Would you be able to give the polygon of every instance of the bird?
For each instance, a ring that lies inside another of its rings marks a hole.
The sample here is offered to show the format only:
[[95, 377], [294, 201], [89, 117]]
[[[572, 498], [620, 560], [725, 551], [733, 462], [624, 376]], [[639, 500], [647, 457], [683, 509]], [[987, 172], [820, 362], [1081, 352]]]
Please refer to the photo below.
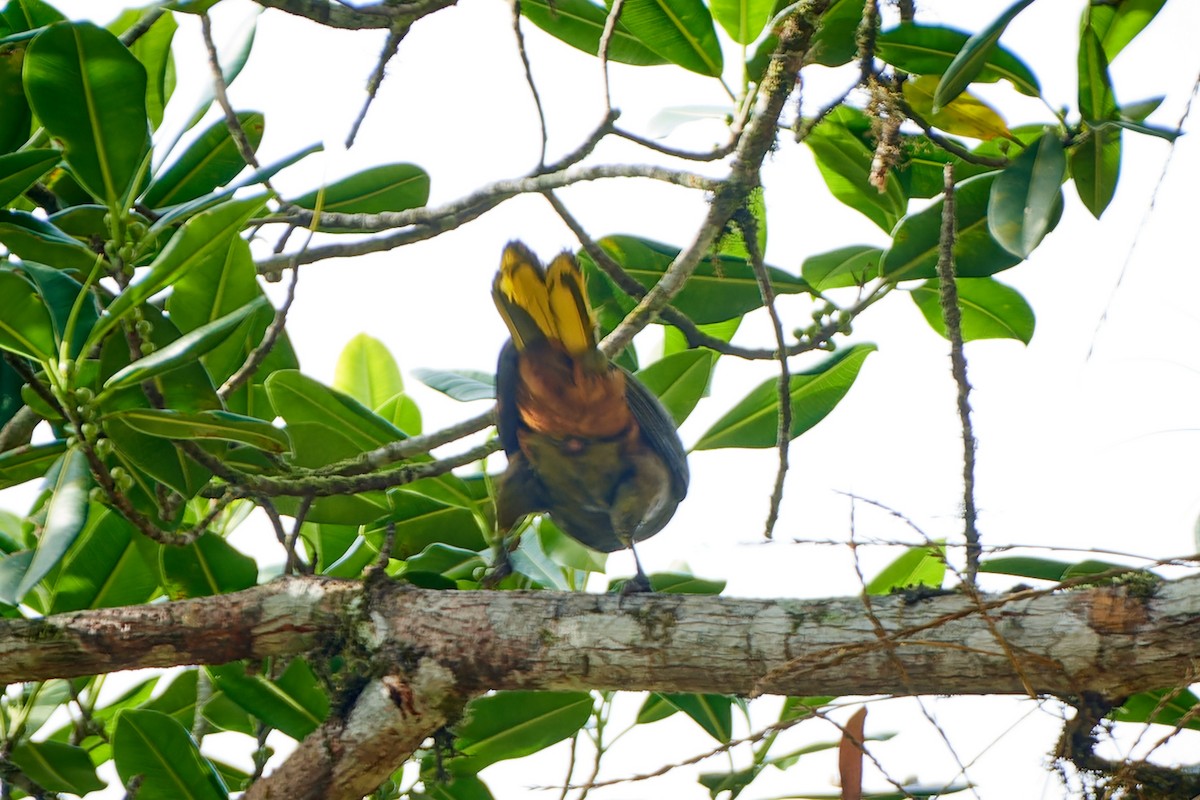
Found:
[[[632, 374], [612, 361], [597, 347], [595, 318], [587, 299], [584, 278], [573, 254], [564, 250], [545, 267], [521, 241], [507, 243], [493, 285], [493, 298], [511, 336], [499, 354], [496, 383], [498, 436], [509, 461], [496, 489], [496, 519], [500, 532], [510, 531], [527, 514], [546, 513], [563, 532], [591, 549], [608, 553], [628, 548], [633, 553], [637, 574], [627, 591], [650, 591], [650, 585], [633, 545], [657, 533], [668, 523], [688, 491], [689, 475], [686, 455], [673, 421], [656, 396]], [[516, 542], [508, 538], [500, 550], [503, 559]]]

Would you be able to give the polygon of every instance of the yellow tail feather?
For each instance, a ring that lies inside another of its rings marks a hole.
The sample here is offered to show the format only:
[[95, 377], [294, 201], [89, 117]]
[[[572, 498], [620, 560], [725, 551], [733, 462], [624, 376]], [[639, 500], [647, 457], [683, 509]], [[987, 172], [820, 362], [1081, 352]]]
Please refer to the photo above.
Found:
[[511, 242], [506, 246], [493, 288], [494, 299], [518, 349], [523, 349], [539, 337], [559, 342], [570, 356], [577, 357], [595, 349], [595, 322], [585, 294], [582, 275], [573, 256], [568, 253], [559, 254], [551, 263], [548, 271], [544, 270], [532, 252], [519, 242]]

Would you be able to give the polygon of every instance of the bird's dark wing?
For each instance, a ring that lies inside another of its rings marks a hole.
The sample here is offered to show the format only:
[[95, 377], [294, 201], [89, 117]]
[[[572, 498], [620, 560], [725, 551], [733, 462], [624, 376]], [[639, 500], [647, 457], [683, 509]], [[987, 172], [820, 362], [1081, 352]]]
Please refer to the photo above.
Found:
[[518, 380], [518, 351], [511, 338], [504, 345], [499, 355], [496, 378], [497, 424], [498, 435], [506, 454], [511, 456], [520, 450], [517, 433], [520, 423], [520, 415], [516, 400]]
[[676, 501], [682, 500], [686, 495], [690, 478], [686, 455], [672, 419], [656, 396], [630, 373], [625, 371], [627, 401], [646, 441], [668, 466], [671, 476], [672, 494]]

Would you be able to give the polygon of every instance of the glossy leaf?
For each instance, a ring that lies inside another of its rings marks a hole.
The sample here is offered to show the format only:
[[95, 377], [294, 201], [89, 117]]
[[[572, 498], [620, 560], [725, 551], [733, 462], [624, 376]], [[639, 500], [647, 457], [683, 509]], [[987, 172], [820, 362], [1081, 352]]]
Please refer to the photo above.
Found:
[[336, 364], [333, 388], [347, 394], [370, 409], [378, 409], [388, 400], [404, 390], [403, 379], [395, 359], [382, 342], [364, 333], [360, 333], [350, 340], [343, 349]]
[[25, 776], [31, 779], [42, 789], [53, 792], [64, 792], [80, 795], [105, 788], [106, 784], [98, 778], [95, 768], [86, 750], [77, 746], [60, 742], [48, 741], [36, 742], [25, 740], [13, 747], [9, 759]]
[[[749, 216], [752, 221], [758, 253], [766, 254], [768, 227], [764, 192], [762, 186], [756, 186], [751, 190], [741, 211]], [[721, 255], [749, 260], [749, 251], [746, 246], [745, 233], [740, 222], [733, 220], [728, 224], [713, 248]]]
[[20, 484], [43, 476], [50, 467], [66, 450], [65, 442], [61, 440], [49, 443], [13, 449], [0, 454], [0, 489]]
[[49, 222], [28, 212], [16, 210], [0, 210], [0, 242], [22, 259], [50, 265], [58, 269], [72, 270], [88, 275], [99, 259], [99, 255]]
[[43, 301], [29, 281], [9, 269], [0, 269], [0, 348], [39, 361], [48, 361], [56, 352], [51, 317]]
[[412, 374], [428, 386], [456, 400], [464, 402], [495, 398], [495, 375], [472, 370], [444, 370], [424, 368], [412, 369]]
[[321, 191], [309, 192], [290, 202], [305, 209], [316, 209], [319, 197], [321, 202], [321, 211], [343, 213], [365, 213], [394, 212], [424, 206], [428, 200], [431, 180], [425, 170], [413, 164], [395, 163], [372, 167], [328, 185]]
[[[173, 92], [175, 85], [175, 69], [171, 51], [171, 44], [178, 25], [173, 14], [167, 13], [160, 17], [128, 48], [147, 71], [146, 106], [151, 127], [156, 130], [162, 122], [164, 109]], [[119, 36], [135, 24], [144, 15], [145, 9], [127, 9], [115, 20], [106, 27]]]
[[992, 237], [1009, 251], [1023, 258], [1027, 258], [1061, 217], [1063, 200], [1061, 186], [1066, 174], [1067, 162], [1062, 143], [1055, 131], [1049, 129], [1042, 138], [1028, 147], [994, 179], [988, 205], [988, 226]]
[[290, 442], [285, 432], [262, 420], [219, 410], [187, 412], [170, 409], [143, 408], [120, 411], [105, 420], [118, 419], [133, 429], [153, 436], [176, 440], [215, 440], [236, 442], [269, 452], [282, 453], [290, 449]]
[[452, 579], [470, 579], [475, 570], [485, 566], [485, 562], [477, 551], [437, 543], [433, 543], [416, 555], [406, 559], [406, 570], [440, 574]]
[[[161, 208], [193, 200], [229, 183], [247, 166], [225, 120], [221, 119], [205, 130], [167, 170], [155, 178], [145, 193], [142, 202], [152, 208]], [[236, 115], [252, 151], [256, 151], [264, 135], [265, 125], [263, 114], [256, 112], [240, 112]]]
[[648, 575], [652, 590], [657, 593], [717, 595], [724, 591], [727, 583], [723, 580], [703, 579], [689, 573], [681, 572], [656, 572]]
[[473, 774], [494, 762], [529, 755], [570, 736], [583, 727], [591, 717], [593, 701], [588, 692], [550, 692], [504, 691], [470, 701], [464, 712], [462, 721], [455, 728], [455, 751], [462, 756], [449, 761], [447, 767], [455, 774]]
[[1142, 723], [1152, 723], [1195, 730], [1200, 730], [1200, 718], [1196, 713], [1200, 700], [1192, 691], [1184, 688], [1177, 689], [1162, 689], [1136, 693], [1128, 697], [1109, 716], [1119, 722]]
[[[99, 317], [94, 298], [81, 284], [64, 271], [30, 261], [26, 261], [20, 266], [36, 287], [50, 314], [56, 343], [61, 354], [64, 350], [68, 357], [77, 358], [83, 347], [88, 332]], [[69, 336], [71, 341], [69, 346], [63, 346]]]
[[[947, 163], [952, 164], [956, 181], [963, 181], [972, 176], [994, 171], [995, 167], [972, 163], [950, 153], [923, 134], [904, 134], [900, 135], [901, 162], [896, 176], [908, 198], [934, 198], [944, 191], [944, 168]], [[1011, 140], [1006, 138], [991, 141], [1003, 143], [1005, 157], [1009, 156], [1009, 150], [1016, 150]], [[1009, 132], [1020, 143], [1027, 143], [1022, 130], [1018, 128]], [[946, 137], [969, 151], [965, 143]], [[1041, 126], [1036, 126], [1037, 134], [1041, 134]], [[999, 151], [998, 147], [992, 149]]]
[[32, 149], [0, 156], [0, 204], [6, 205], [26, 191], [61, 159], [61, 152], [51, 149]]
[[186, 334], [168, 345], [130, 364], [108, 378], [103, 385], [107, 389], [115, 389], [135, 385], [187, 363], [192, 363], [225, 341], [235, 328], [252, 313], [269, 305], [265, 297], [260, 298]]
[[621, 21], [629, 31], [648, 47], [669, 61], [693, 72], [712, 77], [719, 77], [723, 69], [723, 58], [711, 15], [701, 0], [627, 0], [622, 7]]
[[[836, 67], [847, 63], [856, 58], [858, 53], [857, 38], [862, 19], [864, 5], [856, 0], [833, 0], [821, 16], [821, 25], [812, 38], [810, 58], [815, 63], [830, 67]], [[781, 10], [787, 3], [776, 3], [776, 11]], [[767, 41], [775, 40], [777, 46], [776, 36], [767, 37]]]
[[51, 493], [46, 508], [46, 517], [33, 558], [19, 583], [16, 594], [18, 601], [55, 567], [83, 529], [88, 517], [88, 497], [92, 482], [86, 458], [81, 450], [74, 448], [68, 450], [46, 478], [46, 489]]
[[692, 349], [669, 355], [636, 372], [636, 378], [655, 394], [678, 426], [688, 417], [707, 389], [714, 364], [713, 352], [705, 349]]
[[939, 545], [913, 547], [908, 549], [882, 570], [865, 587], [866, 593], [874, 595], [886, 595], [898, 590], [916, 586], [940, 588], [944, 580], [946, 571], [945, 548]]
[[202, 212], [189, 219], [171, 239], [151, 264], [148, 272], [119, 295], [107, 310], [107, 314], [93, 330], [88, 340], [92, 343], [98, 343], [120, 319], [153, 295], [193, 269], [200, 269], [213, 260], [222, 261], [228, 256], [231, 240], [236, 237], [244, 223], [263, 206], [263, 197], [255, 197], [250, 199], [229, 201]]
[[868, 245], [851, 245], [821, 254], [811, 256], [803, 262], [801, 270], [803, 276], [818, 292], [832, 288], [864, 285], [878, 274], [880, 262], [883, 252], [880, 248]]
[[139, 800], [227, 800], [228, 791], [210, 762], [201, 754], [194, 740], [178, 721], [160, 712], [136, 709], [124, 709], [117, 715], [112, 743], [114, 761], [122, 783], [127, 784], [136, 774], [143, 777], [138, 793]]
[[208, 669], [218, 687], [239, 706], [270, 726], [297, 740], [302, 739], [318, 727], [329, 713], [329, 701], [320, 688], [310, 668], [301, 658], [292, 661], [278, 680], [272, 681], [258, 673], [249, 673], [244, 662], [236, 662]]
[[1010, 22], [1023, 10], [1031, 4], [1034, 0], [1018, 0], [990, 25], [971, 36], [942, 75], [934, 93], [933, 107], [941, 110], [958, 97], [983, 69], [992, 57], [998, 41]]
[[50, 26], [32, 41], [25, 56], [24, 81], [31, 106], [50, 134], [64, 143], [64, 157], [83, 186], [112, 209], [119, 209], [149, 148], [146, 102], [146, 68], [109, 32], [90, 23], [61, 22]]
[[[600, 40], [609, 10], [586, 0], [526, 0], [520, 6], [521, 13], [537, 26], [551, 35], [576, 48], [592, 55], [598, 55]], [[619, 20], [609, 45], [608, 58], [613, 61], [636, 65], [649, 65], [664, 64], [668, 61], [647, 47], [630, 32]]]
[[863, 214], [886, 232], [890, 232], [907, 209], [907, 201], [899, 181], [890, 178], [882, 194], [869, 182], [875, 153], [874, 147], [865, 140], [870, 124], [861, 111], [843, 106], [835, 110], [811, 130], [805, 140], [812, 152], [818, 168], [829, 190], [839, 201]]
[[1101, 43], [1104, 54], [1109, 62], [1151, 22], [1165, 4], [1166, 0], [1122, 0], [1118, 3], [1089, 3], [1085, 11], [1085, 26], [1093, 29]]
[[775, 4], [773, 0], [713, 0], [711, 4], [712, 15], [734, 41], [740, 44], [749, 44], [755, 41], [763, 31], [773, 12]]
[[[1034, 332], [1035, 320], [1033, 309], [1019, 292], [990, 278], [962, 278], [956, 280], [961, 316], [961, 330], [964, 341], [1001, 338], [1016, 339], [1028, 345]], [[943, 336], [947, 336], [941, 305], [939, 285], [936, 280], [931, 280], [912, 290], [911, 297], [933, 329]]]
[[[749, 264], [743, 259], [730, 256], [709, 255], [703, 257], [682, 291], [673, 298], [671, 304], [695, 322], [703, 324], [727, 320], [762, 306], [762, 300], [757, 281]], [[626, 235], [615, 235], [602, 238], [597, 242], [626, 272], [644, 287], [650, 288], [659, 280], [678, 254], [679, 249], [652, 240]], [[610, 300], [618, 305], [622, 314], [632, 308], [635, 302], [616, 290], [585, 253], [580, 253], [579, 258], [587, 279], [589, 297], [598, 308], [606, 298], [600, 292], [608, 292]], [[776, 294], [790, 294], [806, 292], [809, 287], [802, 279], [776, 268], [767, 269]]]
[[1068, 562], [1040, 557], [1026, 556], [1009, 556], [984, 559], [980, 563], [980, 572], [1010, 575], [1024, 578], [1045, 580], [1058, 582], [1063, 580], [1073, 566]]
[[162, 547], [161, 560], [166, 592], [171, 599], [212, 596], [246, 589], [256, 584], [258, 576], [257, 565], [253, 559], [239, 552], [218, 535], [207, 532], [186, 547]]
[[[827, 416], [850, 389], [866, 357], [877, 348], [873, 345], [856, 345], [807, 370], [793, 373], [789, 384], [792, 413], [791, 438], [795, 438], [814, 426]], [[696, 450], [736, 447], [765, 448], [777, 445], [779, 403], [778, 380], [771, 378], [759, 385], [712, 426], [695, 445]]]
[[11, 42], [0, 46], [0, 153], [12, 153], [22, 146], [29, 138], [31, 133], [32, 115], [22, 84], [21, 74], [27, 42]]
[[662, 694], [662, 698], [671, 705], [683, 712], [720, 743], [728, 743], [732, 737], [732, 698], [726, 695], [708, 694]]
[[[884, 61], [906, 72], [917, 75], [943, 75], [970, 39], [970, 34], [949, 27], [903, 23], [897, 27], [880, 33], [876, 42], [876, 54]], [[1026, 64], [1008, 50], [995, 44], [971, 82], [984, 83], [1007, 80], [1021, 93], [1035, 97], [1040, 94], [1040, 87], [1036, 76]]]
[[568, 568], [589, 572], [604, 572], [607, 564], [607, 554], [590, 549], [560, 530], [549, 516], [540, 516], [535, 523], [535, 531], [541, 550], [555, 562]]
[[1108, 61], [1094, 30], [1089, 27], [1081, 32], [1078, 59], [1078, 101], [1080, 114], [1088, 123], [1114, 118], [1117, 109], [1108, 68]]
[[78, 539], [67, 553], [51, 583], [51, 597], [45, 613], [52, 614], [78, 610], [134, 605], [147, 602], [158, 593], [159, 579], [157, 563], [157, 547], [115, 511], [93, 504], [89, 510], [87, 523]]
[[1113, 119], [1118, 113], [1108, 69], [1108, 63], [1099, 39], [1092, 28], [1086, 26], [1081, 33], [1078, 60], [1079, 90], [1078, 98], [1080, 114], [1091, 129], [1071, 151], [1068, 162], [1081, 202], [1098, 219], [1114, 197], [1119, 175], [1121, 156], [1121, 136], [1119, 128], [1096, 128], [1098, 122]]
[[394, 490], [388, 494], [392, 508], [386, 519], [394, 522], [396, 527], [393, 556], [397, 558], [406, 558], [422, 551], [432, 544], [439, 543], [467, 549], [480, 550], [486, 545], [476, 517], [470, 510], [459, 505], [452, 505], [411, 489], [407, 491]]
[[[1022, 260], [996, 242], [988, 229], [987, 210], [991, 189], [997, 173], [989, 173], [971, 178], [957, 185], [955, 191], [956, 240], [953, 250], [957, 275], [961, 277], [985, 277], [1013, 266]], [[903, 219], [894, 233], [892, 246], [885, 252], [881, 265], [881, 275], [892, 280], [935, 277], [940, 237], [943, 200]]]
[[376, 413], [410, 436], [417, 435], [422, 432], [422, 419], [420, 410], [415, 401], [406, 392], [399, 392], [388, 399], [376, 409]]
[[952, 100], [941, 105], [937, 105], [934, 93], [937, 83], [935, 76], [923, 76], [906, 81], [902, 90], [905, 99], [916, 113], [932, 126], [953, 134], [983, 140], [1012, 137], [1002, 116], [989, 105], [967, 92], [959, 92]]

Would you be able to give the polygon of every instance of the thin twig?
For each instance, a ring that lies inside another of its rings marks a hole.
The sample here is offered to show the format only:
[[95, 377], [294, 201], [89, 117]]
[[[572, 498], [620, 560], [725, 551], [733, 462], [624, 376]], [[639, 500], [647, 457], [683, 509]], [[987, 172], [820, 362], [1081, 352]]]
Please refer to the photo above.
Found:
[[138, 20], [132, 25], [120, 34], [119, 39], [126, 47], [130, 47], [142, 36], [166, 13], [166, 9], [162, 7], [153, 7], [146, 10]]
[[388, 64], [398, 51], [398, 47], [408, 32], [412, 23], [410, 19], [398, 23], [390, 30], [375, 67], [368, 81], [367, 90], [367, 95], [359, 112], [352, 124], [349, 132], [345, 141], [345, 146], [348, 150], [353, 146], [358, 132], [370, 108], [374, 101], [386, 75], [386, 68]]
[[533, 100], [539, 121], [541, 138], [538, 165], [539, 172], [545, 163], [548, 141], [548, 128], [544, 109], [539, 92], [533, 77], [531, 64], [525, 46], [524, 36], [520, 24], [521, 17], [520, 0], [510, 0], [512, 29], [514, 34], [517, 50], [523, 67], [525, 79]]
[[939, 281], [942, 314], [951, 347], [951, 360], [952, 374], [958, 389], [957, 405], [963, 440], [963, 502], [964, 536], [966, 543], [966, 584], [975, 586], [979, 566], [980, 550], [979, 534], [976, 525], [976, 507], [974, 493], [974, 480], [976, 441], [971, 423], [969, 396], [971, 388], [968, 380], [955, 275], [953, 252], [956, 233], [955, 191], [953, 164], [947, 163], [944, 168], [944, 194], [937, 270]]
[[[213, 78], [214, 96], [224, 113], [227, 126], [242, 158], [249, 165], [257, 169], [260, 165], [246, 135], [228, 98], [225, 80], [212, 34], [211, 18], [205, 12], [201, 17], [202, 34]], [[269, 181], [264, 181], [263, 185], [274, 194], [275, 192]]]
[[598, 43], [598, 54], [603, 81], [605, 101], [605, 108], [611, 111], [612, 107], [608, 63], [611, 42], [623, 8], [624, 0], [613, 0], [605, 20], [605, 24]]
[[298, 280], [299, 270], [293, 268], [284, 303], [275, 312], [273, 319], [264, 332], [263, 338], [235, 373], [227, 379], [217, 391], [218, 396], [224, 402], [254, 374], [270, 353], [283, 330], [291, 306], [295, 298], [295, 292]]

